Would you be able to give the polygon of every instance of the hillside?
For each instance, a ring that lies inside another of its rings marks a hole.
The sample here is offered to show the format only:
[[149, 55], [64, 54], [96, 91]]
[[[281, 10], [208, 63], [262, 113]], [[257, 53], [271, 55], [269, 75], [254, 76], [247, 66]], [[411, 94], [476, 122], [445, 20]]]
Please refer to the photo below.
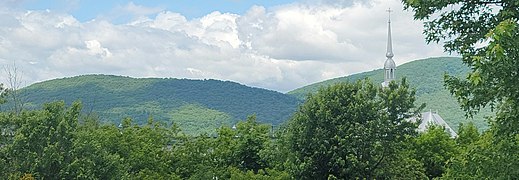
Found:
[[88, 113], [93, 112], [100, 117], [102, 122], [119, 123], [123, 118], [130, 117], [140, 124], [144, 123], [151, 116], [156, 120], [163, 121], [167, 123], [176, 122], [186, 133], [211, 133], [218, 127], [222, 125], [230, 125], [239, 120], [244, 120], [249, 115], [255, 114], [259, 122], [270, 123], [276, 126], [288, 119], [301, 101], [294, 97], [273, 91], [249, 87], [233, 82], [214, 80], [164, 79], [158, 78], [135, 78], [106, 75], [85, 75], [75, 77], [51, 80], [31, 85], [21, 90], [21, 95], [29, 108], [38, 108], [44, 103], [63, 99], [67, 104], [80, 99], [83, 104], [83, 111]]
[[[426, 103], [425, 111], [437, 111], [448, 123], [451, 127], [457, 130], [460, 122], [464, 122], [473, 121], [480, 130], [487, 128], [487, 124], [484, 117], [491, 114], [489, 110], [485, 109], [472, 120], [464, 118], [464, 113], [460, 108], [455, 98], [451, 96], [449, 92], [443, 87], [443, 78], [445, 73], [458, 76], [463, 76], [469, 72], [469, 68], [463, 65], [460, 58], [449, 57], [433, 58], [418, 60], [403, 64], [397, 67], [396, 73], [397, 79], [407, 77], [411, 86], [416, 89], [417, 100], [417, 104]], [[353, 81], [360, 79], [368, 78], [372, 81], [377, 83], [383, 81], [383, 72], [381, 68], [377, 70], [356, 74], [345, 77], [336, 78], [313, 84], [289, 92], [287, 93], [300, 99], [304, 99], [308, 93], [316, 92], [319, 88], [340, 82]]]

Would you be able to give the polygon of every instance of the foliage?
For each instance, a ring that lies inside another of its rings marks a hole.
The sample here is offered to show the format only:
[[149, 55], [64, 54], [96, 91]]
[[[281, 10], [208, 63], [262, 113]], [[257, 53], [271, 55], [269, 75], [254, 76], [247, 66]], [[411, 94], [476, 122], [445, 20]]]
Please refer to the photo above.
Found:
[[289, 159], [293, 165], [292, 172], [297, 179], [318, 179], [323, 177], [344, 179], [365, 178], [383, 178], [376, 175], [387, 174], [388, 169], [382, 169], [380, 165], [392, 160], [394, 154], [398, 153], [401, 149], [400, 143], [404, 142], [406, 137], [414, 134], [416, 125], [406, 119], [418, 114], [421, 109], [414, 106], [414, 91], [409, 88], [407, 82], [404, 78], [401, 84], [391, 83], [388, 88], [382, 88], [373, 84], [369, 80], [359, 81], [355, 83], [340, 83], [318, 91], [318, 93], [309, 96], [306, 102], [289, 122], [286, 135], [288, 149], [293, 153]]
[[81, 106], [76, 102], [70, 109], [65, 110], [63, 102], [45, 104], [43, 111], [26, 112], [22, 113], [16, 120], [20, 125], [16, 132], [13, 142], [6, 147], [12, 151], [7, 150], [8, 161], [14, 165], [12, 168], [17, 172], [30, 173], [35, 176], [45, 178], [51, 178], [64, 175], [63, 169], [72, 162], [72, 156], [68, 152], [72, 151], [75, 137], [73, 132], [77, 125], [77, 120]]
[[[489, 127], [484, 117], [491, 115], [489, 108], [482, 109], [482, 112], [471, 119], [467, 119], [464, 115], [464, 111], [460, 108], [455, 97], [451, 96], [448, 90], [443, 87], [443, 79], [445, 72], [454, 76], [464, 76], [471, 70], [463, 64], [460, 58], [440, 57], [442, 58], [432, 58], [412, 61], [398, 66], [397, 73], [397, 77], [406, 77], [411, 87], [416, 89], [416, 104], [419, 105], [425, 102], [426, 106], [425, 109], [436, 111], [441, 115], [454, 130], [457, 130], [460, 123], [464, 123], [473, 122], [481, 132]], [[299, 88], [288, 93], [289, 94], [302, 99], [309, 93], [315, 93], [320, 87], [324, 87], [342, 82], [353, 82], [360, 79], [368, 78], [376, 82], [383, 82], [383, 73], [381, 69], [366, 72], [329, 80]]]
[[[468, 116], [475, 114], [482, 108], [488, 106], [494, 107], [498, 105], [498, 112], [495, 119], [501, 130], [510, 131], [506, 133], [517, 133], [519, 114], [508, 109], [518, 109], [519, 105], [516, 101], [519, 97], [518, 85], [519, 71], [516, 67], [519, 62], [519, 28], [517, 22], [519, 18], [519, 2], [514, 0], [488, 1], [477, 0], [473, 1], [448, 1], [408, 0], [404, 2], [406, 6], [414, 11], [416, 19], [427, 20], [424, 32], [428, 42], [436, 42], [447, 39], [444, 46], [447, 51], [462, 54], [464, 64], [471, 68], [471, 72], [463, 79], [451, 76], [445, 76], [445, 83], [450, 91], [458, 100]], [[430, 17], [439, 12], [439, 16]]]
[[427, 176], [431, 179], [441, 176], [445, 170], [445, 166], [449, 159], [457, 155], [457, 149], [455, 140], [451, 138], [450, 134], [446, 132], [444, 127], [430, 125], [428, 129], [423, 133], [418, 136], [415, 140], [415, 155], [416, 159], [423, 163], [426, 171]]
[[[256, 114], [259, 122], [270, 123], [277, 126], [289, 118], [301, 101], [293, 97], [278, 92], [257, 88], [248, 87], [234, 82], [213, 80], [164, 79], [156, 78], [137, 78], [103, 75], [85, 75], [75, 77], [51, 80], [31, 85], [21, 90], [19, 96], [27, 101], [26, 105], [27, 109], [38, 109], [44, 102], [63, 100], [68, 104], [80, 99], [84, 104], [83, 112], [88, 113], [97, 113], [101, 118], [102, 122], [118, 123], [120, 119], [131, 117], [135, 119], [137, 124], [145, 124], [145, 119], [151, 116], [162, 122], [176, 122], [186, 134], [196, 134], [205, 132], [214, 133], [214, 129], [209, 128], [218, 127], [223, 124], [231, 124], [252, 114]], [[197, 113], [196, 116], [185, 117], [185, 113]], [[13, 106], [8, 103], [6, 107]], [[208, 112], [200, 113], [207, 110]]]
[[33, 177], [39, 179], [131, 179], [137, 177], [153, 177], [149, 175], [164, 177], [178, 177], [169, 171], [170, 167], [168, 163], [170, 152], [165, 149], [172, 137], [173, 130], [168, 129], [150, 119], [148, 124], [141, 127], [131, 123], [130, 119], [125, 120], [121, 129], [111, 125], [100, 125], [95, 119], [86, 119], [79, 125], [81, 103], [75, 103], [69, 108], [65, 108], [64, 101], [45, 104], [43, 110], [27, 111], [23, 112], [19, 115], [12, 113], [3, 113], [1, 117], [3, 123], [0, 128], [5, 132], [6, 128], [14, 134], [2, 133], [2, 142], [0, 146], [0, 163], [4, 165], [9, 164], [9, 166], [2, 166], [0, 173], [8, 177]]
[[445, 179], [513, 179], [519, 176], [519, 172], [517, 168], [519, 165], [519, 140], [519, 135], [517, 135], [513, 138], [497, 138], [494, 130], [489, 130], [481, 135], [481, 137], [476, 141], [468, 145], [461, 151], [460, 155], [454, 157], [447, 166], [448, 167], [442, 178]]
[[257, 124], [255, 116], [250, 116], [245, 122], [241, 122], [236, 125], [236, 147], [234, 161], [238, 162], [237, 163], [237, 167], [242, 170], [251, 170], [257, 172], [261, 169], [266, 168], [266, 163], [260, 156], [260, 152], [266, 145], [269, 141], [269, 132], [272, 128], [264, 124]]
[[[270, 127], [264, 124], [259, 124], [256, 120], [255, 116], [251, 116], [245, 121], [239, 122], [234, 129], [227, 127], [223, 127], [218, 130], [218, 137], [214, 138], [201, 136], [191, 139], [184, 139], [183, 145], [178, 147], [173, 152], [175, 157], [179, 158], [174, 163], [181, 177], [185, 179], [206, 179], [215, 177], [227, 179], [235, 176], [239, 177], [244, 176], [254, 176], [255, 178], [278, 177], [283, 177], [287, 175], [275, 170], [267, 170], [268, 165], [266, 160], [262, 157], [260, 152], [266, 148], [270, 142], [269, 135]], [[275, 174], [265, 174], [265, 172], [272, 172]]]
[[0, 105], [1, 105], [7, 102], [6, 99], [7, 96], [9, 91], [8, 90], [8, 89], [3, 86], [4, 85], [0, 83]]
[[460, 124], [458, 133], [457, 134], [456, 142], [459, 147], [464, 148], [475, 142], [479, 139], [480, 135], [477, 129], [473, 123], [469, 123], [465, 125], [464, 124]]
[[519, 157], [519, 88], [519, 70], [517, 66], [519, 62], [519, 28], [518, 24], [519, 14], [519, 1], [513, 0], [486, 1], [482, 0], [467, 1], [456, 0], [403, 0], [406, 8], [413, 10], [415, 18], [421, 20], [426, 20], [424, 33], [428, 42], [438, 42], [446, 39], [444, 47], [446, 51], [461, 54], [463, 63], [470, 68], [470, 72], [463, 78], [445, 75], [445, 84], [451, 93], [455, 96], [468, 117], [478, 113], [483, 108], [488, 107], [495, 108], [495, 117], [490, 118], [490, 129], [478, 137], [471, 128], [463, 129], [463, 135], [457, 142], [462, 146], [461, 154], [453, 159], [443, 177], [447, 179], [512, 179], [518, 177]]
[[398, 145], [402, 148], [398, 152], [393, 154], [389, 155], [390, 156], [387, 160], [382, 163], [380, 169], [384, 169], [384, 171], [378, 171], [376, 176], [382, 179], [429, 179], [426, 175], [425, 169], [423, 163], [416, 159], [414, 153], [412, 149], [412, 142], [413, 137], [411, 137]]
[[[168, 126], [150, 117], [144, 125], [135, 124], [131, 118], [124, 118], [119, 126], [101, 123], [95, 114], [81, 114], [81, 106], [78, 102], [66, 109], [63, 101], [47, 104], [43, 110], [25, 111], [18, 115], [14, 113], [0, 113], [0, 127], [2, 131], [0, 145], [0, 174], [7, 179], [41, 179], [45, 178], [58, 179], [265, 179], [356, 178], [425, 179], [427, 165], [422, 162], [431, 157], [415, 155], [420, 146], [446, 148], [451, 146], [445, 143], [431, 144], [437, 141], [418, 141], [422, 136], [414, 137], [416, 125], [404, 120], [409, 117], [418, 113], [414, 107], [412, 92], [404, 79], [400, 85], [393, 82], [388, 89], [380, 89], [365, 81], [360, 81], [355, 84], [340, 84], [323, 90], [319, 93], [311, 96], [310, 101], [300, 108], [300, 112], [319, 112], [319, 119], [302, 123], [308, 117], [300, 113], [285, 127], [274, 133], [270, 125], [258, 123], [254, 115], [236, 124], [236, 129], [225, 126], [218, 129], [216, 135], [189, 136], [181, 132], [175, 124]], [[465, 162], [466, 155], [457, 157], [460, 161], [454, 161], [448, 166], [447, 175], [467, 173], [466, 169], [457, 169], [459, 162]], [[503, 143], [499, 152], [517, 151]], [[435, 152], [427, 154], [433, 157], [443, 155]], [[302, 152], [312, 155], [300, 159]], [[299, 130], [313, 130], [313, 133], [303, 133]], [[492, 158], [479, 158], [485, 163]], [[462, 130], [472, 130], [462, 125]], [[514, 173], [509, 171], [500, 171], [499, 173]], [[306, 171], [300, 167], [311, 169], [313, 171]], [[326, 172], [318, 175], [314, 172]], [[463, 151], [472, 153], [477, 151]]]
[[233, 167], [231, 167], [229, 171], [230, 171], [230, 179], [233, 180], [287, 180], [292, 179], [289, 174], [285, 172], [268, 169], [264, 170], [260, 170], [260, 171], [256, 173], [252, 170], [246, 171], [245, 172]]

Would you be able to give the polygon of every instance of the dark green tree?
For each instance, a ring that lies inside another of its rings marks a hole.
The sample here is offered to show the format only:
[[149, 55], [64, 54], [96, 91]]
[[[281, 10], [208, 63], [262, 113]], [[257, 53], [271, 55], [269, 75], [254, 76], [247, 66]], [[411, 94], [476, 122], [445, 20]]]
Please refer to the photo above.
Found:
[[77, 127], [78, 118], [81, 107], [80, 103], [74, 103], [68, 110], [65, 106], [63, 102], [47, 103], [42, 110], [38, 111], [23, 112], [19, 115], [9, 117], [20, 124], [15, 133], [12, 143], [8, 145], [6, 149], [9, 163], [13, 166], [11, 173], [28, 173], [32, 174], [36, 177], [41, 178], [50, 179], [58, 177], [63, 177], [65, 166], [71, 162], [73, 158], [70, 153], [73, 148], [73, 142], [75, 138], [74, 132]]
[[235, 160], [238, 162], [237, 167], [242, 170], [246, 171], [251, 170], [257, 172], [258, 170], [266, 168], [267, 164], [266, 164], [265, 160], [260, 157], [260, 151], [264, 149], [269, 141], [269, 132], [271, 127], [266, 124], [261, 124], [256, 121], [256, 116], [249, 116], [246, 121], [239, 122], [236, 126], [236, 139], [237, 143]]
[[125, 166], [126, 173], [130, 178], [137, 177], [147, 177], [153, 174], [162, 176], [163, 177], [176, 177], [174, 172], [171, 171], [171, 167], [169, 161], [172, 159], [171, 154], [167, 149], [172, 139], [169, 139], [171, 131], [162, 124], [156, 122], [150, 117], [147, 124], [142, 126], [133, 123], [131, 118], [123, 119], [122, 127], [118, 129], [117, 134], [111, 134], [111, 136], [115, 136], [117, 138], [103, 139], [110, 144], [105, 144], [108, 150], [119, 155], [123, 160]]
[[174, 146], [173, 147], [171, 154], [175, 158], [171, 160], [172, 165], [171, 166], [175, 168], [174, 171], [183, 179], [211, 179], [216, 176], [221, 174], [222, 168], [217, 166], [219, 160], [214, 158], [215, 156], [213, 153], [216, 151], [213, 149], [214, 139], [205, 135], [201, 135], [196, 137], [181, 137], [177, 143], [179, 144]]
[[445, 76], [445, 83], [452, 94], [456, 96], [463, 109], [471, 116], [485, 106], [497, 107], [497, 112], [494, 124], [500, 127], [496, 132], [505, 135], [517, 134], [519, 130], [519, 70], [517, 66], [519, 62], [519, 31], [518, 25], [519, 15], [519, 0], [497, 0], [493, 1], [483, 0], [466, 1], [462, 0], [403, 0], [406, 8], [413, 10], [415, 19], [425, 20], [425, 33], [427, 42], [438, 42], [446, 39], [444, 47], [449, 52], [454, 52], [462, 55], [464, 63], [470, 67], [472, 71], [463, 79], [451, 76]]
[[478, 140], [464, 148], [462, 148], [460, 154], [456, 156], [447, 164], [447, 168], [442, 178], [445, 179], [514, 179], [519, 176], [519, 172], [517, 167], [519, 167], [519, 141], [519, 136], [513, 139], [505, 138], [497, 138], [492, 129], [480, 135], [482, 136]]
[[388, 87], [383, 89], [367, 80], [350, 83], [341, 83], [322, 89], [317, 93], [309, 96], [306, 102], [300, 108], [289, 122], [285, 135], [287, 148], [292, 154], [288, 158], [292, 165], [292, 174], [298, 179], [317, 179], [336, 178], [341, 179], [370, 178], [388, 178], [384, 174], [390, 173], [391, 169], [383, 168], [385, 164], [389, 164], [392, 160], [401, 150], [401, 145], [407, 137], [415, 134], [416, 125], [406, 120], [412, 116], [416, 116], [421, 108], [416, 108], [414, 104], [414, 91], [411, 89], [404, 78], [400, 84], [393, 82]]
[[107, 139], [115, 139], [117, 142], [117, 137], [120, 133], [118, 129], [113, 126], [105, 125], [100, 125], [97, 118], [90, 116], [86, 116], [82, 121], [75, 133], [76, 138], [73, 143], [74, 148], [70, 153], [73, 157], [72, 161], [65, 167], [64, 171], [66, 172], [63, 178], [68, 179], [119, 179], [125, 175], [125, 168], [122, 157], [118, 154], [111, 151], [107, 145], [112, 142], [107, 142]]
[[222, 179], [244, 178], [244, 177], [265, 179], [264, 178], [276, 179], [277, 178], [285, 179], [289, 175], [283, 171], [271, 169], [269, 162], [263, 154], [272, 154], [268, 147], [271, 147], [271, 140], [269, 136], [270, 126], [265, 124], [258, 123], [255, 116], [249, 116], [247, 120], [236, 123], [236, 128], [232, 128], [224, 126], [218, 129], [218, 135], [214, 137], [205, 135], [194, 137], [185, 137], [180, 140], [180, 145], [175, 147], [172, 152], [174, 159], [172, 162], [176, 172], [184, 179], [211, 179], [215, 178]]
[[470, 122], [466, 124], [460, 124], [458, 130], [458, 136], [456, 137], [456, 141], [459, 146], [462, 147], [466, 147], [470, 145], [478, 140], [480, 135], [477, 128], [476, 127], [473, 122]]
[[458, 149], [457, 149], [455, 140], [451, 138], [449, 134], [445, 130], [445, 128], [440, 126], [430, 125], [426, 131], [418, 136], [415, 140], [415, 155], [416, 159], [422, 162], [425, 168], [427, 176], [431, 179], [441, 176], [445, 170], [445, 166], [448, 161], [457, 154]]
[[425, 20], [425, 32], [427, 42], [436, 42], [447, 40], [444, 46], [448, 52], [455, 52], [462, 55], [464, 63], [471, 68], [471, 72], [464, 78], [460, 78], [449, 76], [445, 76], [445, 84], [449, 90], [458, 100], [469, 117], [478, 112], [481, 108], [489, 106], [495, 110], [495, 117], [490, 119], [491, 129], [486, 132], [474, 143], [467, 146], [448, 166], [447, 172], [444, 177], [448, 179], [510, 179], [518, 176], [519, 162], [518, 150], [519, 146], [519, 71], [518, 67], [519, 61], [519, 1], [515, 0], [476, 0], [472, 1], [454, 0], [403, 0], [405, 6], [415, 12], [415, 19]]
[[8, 90], [8, 89], [3, 86], [4, 85], [0, 83], [0, 105], [1, 105], [7, 102], [6, 99], [7, 96], [9, 91]]

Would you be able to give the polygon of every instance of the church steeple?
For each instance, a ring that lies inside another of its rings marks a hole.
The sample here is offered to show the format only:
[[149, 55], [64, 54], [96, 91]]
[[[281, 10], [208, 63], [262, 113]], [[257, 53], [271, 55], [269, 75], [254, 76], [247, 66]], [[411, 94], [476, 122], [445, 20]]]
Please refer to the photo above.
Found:
[[394, 56], [392, 49], [392, 45], [391, 30], [391, 20], [390, 13], [393, 12], [389, 9], [387, 10], [389, 15], [388, 20], [388, 32], [387, 49], [386, 56], [389, 60], [390, 59]]
[[387, 58], [384, 64], [384, 81], [382, 84], [383, 87], [387, 87], [389, 84], [389, 82], [394, 80], [395, 78], [396, 65], [392, 58], [393, 58], [394, 54], [393, 53], [392, 47], [391, 28], [391, 20], [390, 13], [392, 12], [391, 9], [388, 9], [387, 11], [389, 15], [388, 20], [388, 32], [387, 49], [386, 56]]

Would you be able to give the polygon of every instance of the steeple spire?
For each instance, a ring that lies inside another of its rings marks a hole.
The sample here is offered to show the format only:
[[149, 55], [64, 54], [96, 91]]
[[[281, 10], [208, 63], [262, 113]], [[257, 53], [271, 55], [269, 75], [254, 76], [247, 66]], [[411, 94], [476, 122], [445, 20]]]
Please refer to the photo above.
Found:
[[391, 29], [391, 15], [390, 17], [392, 10], [390, 8], [387, 10], [388, 14], [388, 33], [387, 50], [386, 57], [388, 58], [392, 58], [394, 55], [392, 50], [392, 46]]
[[389, 9], [387, 10], [388, 14], [388, 32], [387, 49], [386, 56], [387, 58], [384, 64], [384, 81], [382, 84], [383, 87], [387, 87], [389, 84], [389, 82], [394, 80], [395, 78], [396, 65], [392, 58], [393, 58], [394, 54], [393, 53], [392, 47], [391, 28], [391, 19], [390, 15], [392, 11], [393, 10]]

